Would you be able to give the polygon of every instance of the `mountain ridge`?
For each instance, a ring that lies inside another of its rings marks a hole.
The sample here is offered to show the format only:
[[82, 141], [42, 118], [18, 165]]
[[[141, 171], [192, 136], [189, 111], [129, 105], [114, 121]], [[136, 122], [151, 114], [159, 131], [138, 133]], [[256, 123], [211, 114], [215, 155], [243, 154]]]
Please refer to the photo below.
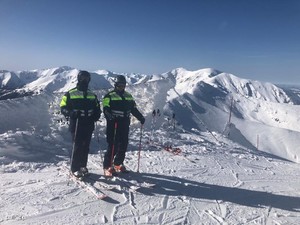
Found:
[[[287, 88], [283, 89], [273, 84], [239, 78], [232, 74], [208, 68], [201, 69], [194, 71], [189, 71], [183, 68], [178, 68], [165, 73], [155, 75], [133, 74], [125, 74], [128, 84], [126, 89], [135, 97], [138, 106], [146, 117], [147, 121], [151, 121], [153, 109], [160, 109], [163, 116], [157, 122], [157, 126], [163, 126], [165, 119], [170, 118], [176, 114], [177, 127], [190, 132], [201, 131], [207, 131], [220, 133], [232, 140], [251, 149], [257, 149], [300, 163], [300, 150], [292, 148], [296, 142], [300, 147], [299, 129], [296, 125], [300, 119], [298, 114], [299, 110], [300, 92], [294, 91]], [[14, 75], [21, 78], [25, 85], [21, 88], [1, 90], [2, 100], [12, 97], [32, 96], [42, 94], [59, 97], [66, 91], [76, 86], [78, 69], [67, 67], [59, 67], [45, 70], [36, 70], [28, 72], [22, 71]], [[105, 70], [91, 72], [91, 79], [90, 88], [96, 92], [100, 100], [107, 91], [113, 87], [115, 77], [120, 74]], [[9, 79], [12, 72], [2, 71], [0, 75], [1, 85], [11, 83]]]
[[[186, 92], [187, 90], [182, 90], [181, 85], [184, 88], [188, 87], [188, 92], [192, 91], [195, 86], [202, 82], [204, 82], [220, 89], [228, 93], [234, 90], [240, 94], [251, 97], [260, 98], [270, 101], [278, 101], [284, 103], [290, 103], [292, 101], [281, 88], [273, 84], [240, 78], [232, 74], [223, 72], [212, 68], [206, 68], [193, 71], [189, 71], [184, 68], [177, 68], [168, 72], [155, 75], [149, 75], [133, 73], [128, 74], [122, 73], [117, 73], [106, 70], [97, 70], [93, 72], [90, 72], [92, 76], [92, 81], [91, 83], [94, 89], [108, 88], [113, 85], [115, 76], [122, 74], [122, 75], [126, 76], [127, 81], [130, 85], [165, 79], [169, 79], [175, 83], [179, 92]], [[2, 90], [9, 90], [18, 89], [18, 91], [31, 91], [44, 90], [52, 92], [62, 92], [67, 91], [70, 87], [75, 85], [77, 81], [77, 74], [79, 70], [68, 66], [62, 66], [48, 69], [24, 71], [15, 72], [4, 70], [0, 70], [0, 86]], [[266, 90], [273, 90], [275, 97], [267, 96]], [[103, 85], [99, 84], [101, 80], [105, 84]], [[99, 79], [99, 75], [106, 79]], [[223, 89], [230, 86], [230, 90]], [[59, 83], [58, 86], [54, 84]]]

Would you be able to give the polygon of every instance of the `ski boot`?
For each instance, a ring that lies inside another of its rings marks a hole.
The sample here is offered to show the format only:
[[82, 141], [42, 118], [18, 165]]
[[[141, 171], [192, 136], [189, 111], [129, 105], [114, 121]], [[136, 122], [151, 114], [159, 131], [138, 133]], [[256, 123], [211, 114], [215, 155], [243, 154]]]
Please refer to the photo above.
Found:
[[114, 165], [114, 168], [116, 172], [129, 173], [129, 172], [123, 164], [119, 165]]
[[104, 168], [104, 176], [108, 177], [112, 177], [112, 176], [116, 175], [116, 171], [115, 171], [114, 167], [110, 167], [108, 168]]

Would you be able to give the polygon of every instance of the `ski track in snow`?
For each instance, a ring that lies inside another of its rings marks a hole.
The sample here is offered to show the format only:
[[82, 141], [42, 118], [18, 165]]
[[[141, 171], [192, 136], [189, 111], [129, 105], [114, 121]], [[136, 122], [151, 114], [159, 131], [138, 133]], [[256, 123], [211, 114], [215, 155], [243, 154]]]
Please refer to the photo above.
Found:
[[[93, 224], [109, 222], [116, 224], [195, 224], [198, 219], [204, 224], [233, 224], [237, 223], [254, 224], [281, 224], [297, 217], [298, 213], [289, 213], [269, 207], [256, 208], [254, 213], [247, 213], [249, 206], [240, 207], [231, 202], [210, 198], [206, 200], [205, 194], [203, 198], [206, 203], [198, 204], [201, 200], [195, 192], [202, 184], [195, 181], [197, 175], [204, 184], [212, 183], [219, 185], [240, 188], [248, 184], [256, 190], [266, 191], [271, 186], [271, 182], [281, 182], [280, 176], [273, 180], [271, 176], [277, 176], [270, 168], [289, 164], [274, 160], [270, 162], [263, 158], [251, 163], [243, 157], [252, 158], [252, 153], [246, 154], [241, 158], [234, 154], [224, 154], [220, 155], [221, 149], [215, 152], [211, 151], [196, 155], [190, 153], [189, 158], [197, 157], [199, 164], [191, 163], [181, 155], [173, 155], [163, 150], [147, 151], [142, 152], [141, 165], [141, 171], [147, 171], [145, 179], [149, 177], [159, 184], [153, 190], [149, 189], [133, 192], [123, 185], [121, 192], [107, 191], [108, 196], [113, 199], [112, 203], [98, 200], [68, 180], [67, 175], [56, 170], [55, 165], [50, 165], [37, 171], [4, 172], [1, 176], [6, 176], [5, 182], [1, 187], [1, 206], [5, 206], [5, 213], [1, 212], [2, 224], [38, 224], [43, 221], [49, 224], [57, 224], [61, 223], [68, 224], [76, 223]], [[127, 163], [136, 162], [137, 153], [133, 151], [128, 154]], [[100, 155], [90, 155], [91, 162], [100, 162]], [[101, 174], [101, 165], [97, 168], [90, 162], [91, 170]], [[177, 161], [182, 162], [182, 169], [178, 169]], [[155, 170], [151, 173], [152, 168], [162, 168], [162, 171]], [[190, 187], [191, 192], [185, 191], [183, 187]], [[78, 219], [73, 218], [76, 212], [80, 214]], [[18, 176], [17, 182], [9, 175]], [[31, 198], [34, 196], [43, 196], [43, 199]], [[240, 220], [235, 215], [243, 215]], [[258, 164], [260, 160], [264, 161], [263, 165]], [[265, 183], [267, 186], [260, 186], [259, 183]], [[19, 213], [16, 213], [16, 208], [19, 208]], [[44, 180], [47, 176], [51, 180]], [[143, 172], [139, 176], [143, 177]], [[94, 213], [95, 217], [90, 215]], [[291, 164], [292, 167], [297, 165]], [[205, 158], [204, 162], [201, 158]]]

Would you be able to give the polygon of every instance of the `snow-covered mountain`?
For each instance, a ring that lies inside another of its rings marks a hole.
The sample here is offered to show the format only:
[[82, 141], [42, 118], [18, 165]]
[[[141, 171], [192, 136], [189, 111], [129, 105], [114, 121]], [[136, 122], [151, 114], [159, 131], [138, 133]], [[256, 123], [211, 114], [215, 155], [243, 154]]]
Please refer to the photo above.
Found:
[[[102, 168], [103, 153], [106, 149], [105, 128], [106, 121], [102, 117], [96, 127], [91, 144], [88, 166], [95, 180], [91, 185], [109, 196], [102, 202], [68, 179], [67, 167], [72, 146], [67, 123], [59, 111], [59, 103], [64, 92], [75, 86], [78, 69], [67, 67], [59, 67], [50, 69], [18, 72], [0, 71], [0, 175], [0, 224], [215, 224], [298, 224], [300, 216], [300, 172], [298, 163], [300, 155], [299, 116], [300, 88], [281, 86], [239, 78], [233, 75], [209, 68], [192, 71], [180, 68], [161, 74], [154, 75], [134, 74], [124, 74], [129, 84], [126, 89], [133, 94], [140, 110], [147, 117], [142, 134], [138, 121], [132, 118], [128, 151], [125, 163], [132, 171], [129, 175], [124, 175], [127, 181], [123, 182], [105, 180], [102, 176]], [[113, 86], [114, 78], [119, 74], [103, 70], [91, 71], [92, 79], [90, 86], [97, 94], [99, 99]], [[145, 181], [156, 184], [156, 188], [142, 188], [136, 193], [130, 187], [135, 181]], [[99, 181], [119, 186], [117, 190], [111, 191], [99, 186]], [[176, 156], [163, 148], [170, 145], [181, 150]], [[140, 139], [141, 144], [140, 172], [136, 174]], [[152, 112], [159, 109], [161, 116], [152, 117]]]
[[[4, 71], [0, 71], [0, 86], [2, 90], [10, 90], [11, 92], [16, 91], [29, 91], [37, 93], [44, 91], [50, 93], [64, 92], [68, 90], [76, 85], [77, 79], [78, 70], [70, 67], [65, 66], [61, 67], [41, 70], [23, 71], [14, 72]], [[112, 83], [114, 82], [114, 78], [119, 74], [115, 73], [105, 70], [99, 70], [91, 73], [92, 82], [90, 88], [98, 90], [99, 89], [106, 89], [110, 88]], [[135, 83], [147, 76], [138, 74], [122, 74], [128, 77], [128, 83], [131, 84]]]
[[294, 104], [300, 100], [293, 94], [293, 99], [289, 97], [288, 93], [273, 84], [239, 78], [231, 74], [225, 73], [210, 69], [205, 69], [190, 72], [183, 69], [178, 69], [171, 72], [176, 79], [176, 85], [169, 91], [168, 104], [166, 108], [172, 111], [176, 111], [179, 107], [182, 112], [178, 114], [177, 121], [189, 120], [189, 122], [183, 122], [185, 129], [199, 128], [226, 134], [231, 139], [249, 148], [261, 150], [293, 161], [299, 162], [299, 148], [294, 146], [298, 139], [300, 129], [297, 125], [299, 121], [299, 106]]
[[[185, 130], [192, 130], [211, 131], [225, 134], [231, 139], [251, 149], [257, 149], [300, 163], [300, 149], [294, 147], [295, 142], [298, 142], [300, 129], [297, 125], [299, 121], [299, 106], [300, 98], [296, 91], [285, 87], [285, 90], [273, 84], [243, 79], [233, 75], [209, 68], [195, 71], [189, 71], [183, 68], [178, 68], [169, 72], [157, 75], [129, 74], [124, 74], [129, 84], [128, 90], [134, 94], [138, 101], [147, 97], [148, 101], [139, 103], [144, 112], [150, 118], [153, 109], [163, 109], [164, 116], [170, 116], [174, 113], [178, 124]], [[0, 85], [5, 97], [17, 92], [25, 95], [29, 93], [38, 94], [42, 92], [59, 95], [76, 85], [78, 70], [67, 66], [50, 69], [14, 72], [0, 71]], [[101, 97], [109, 88], [113, 87], [114, 78], [119, 74], [105, 70], [91, 71], [92, 81], [89, 88], [97, 91]], [[160, 123], [165, 122], [161, 119]]]

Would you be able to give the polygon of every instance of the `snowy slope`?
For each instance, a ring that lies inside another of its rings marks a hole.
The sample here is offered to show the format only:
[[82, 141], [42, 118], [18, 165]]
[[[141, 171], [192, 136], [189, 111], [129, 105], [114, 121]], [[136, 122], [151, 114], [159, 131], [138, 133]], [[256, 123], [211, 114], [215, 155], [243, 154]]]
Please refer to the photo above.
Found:
[[[112, 191], [104, 190], [94, 182], [95, 187], [110, 197], [104, 200], [98, 200], [90, 193], [69, 180], [65, 168], [68, 164], [72, 145], [67, 123], [59, 113], [59, 103], [64, 91], [73, 86], [76, 79], [77, 69], [67, 67], [17, 74], [28, 89], [34, 90], [41, 94], [0, 101], [0, 189], [0, 224], [248, 224], [298, 224], [300, 220], [300, 196], [299, 165], [285, 159], [299, 162], [299, 129], [297, 125], [299, 120], [299, 106], [293, 104], [296, 97], [290, 98], [286, 91], [273, 85], [238, 78], [232, 75], [210, 69], [191, 71], [180, 68], [164, 74], [148, 76], [134, 74], [126, 79], [131, 83], [127, 88], [134, 96], [140, 109], [146, 117], [142, 141], [140, 173], [136, 173], [140, 134], [140, 126], [136, 119], [132, 118], [132, 123], [126, 165], [134, 172], [123, 176], [129, 180], [143, 180], [156, 184], [156, 188], [141, 188], [137, 193], [131, 190], [123, 183], [108, 181], [106, 182], [120, 185], [120, 189]], [[91, 145], [88, 167], [95, 177], [103, 181], [102, 158], [106, 149], [105, 132], [105, 121], [102, 117], [97, 125]], [[112, 85], [116, 74], [108, 71], [93, 71], [91, 86], [100, 99]], [[167, 144], [180, 149], [180, 153], [175, 155], [163, 149]], [[160, 109], [161, 115], [153, 119], [152, 114], [153, 109]], [[231, 121], [228, 123], [232, 98], [233, 102]], [[171, 119], [174, 112], [175, 120]]]
[[[264, 83], [239, 78], [231, 74], [224, 73], [210, 69], [204, 69], [190, 72], [181, 68], [171, 72], [174, 74], [176, 84], [169, 92], [167, 109], [174, 112], [180, 110], [177, 120], [185, 125], [185, 129], [197, 128], [198, 129], [216, 131], [222, 133], [226, 130], [228, 137], [242, 144], [247, 140], [246, 146], [254, 149], [258, 147], [261, 150], [294, 161], [299, 162], [299, 157], [300, 149], [294, 146], [299, 146], [298, 136], [300, 131], [297, 125], [300, 119], [299, 114], [299, 106], [294, 104], [287, 94], [281, 88], [269, 83]], [[229, 135], [231, 126], [239, 133], [239, 137]], [[231, 116], [229, 121], [230, 110], [232, 111]]]
[[3, 89], [5, 88], [10, 90], [18, 88], [23, 86], [24, 84], [14, 72], [4, 71], [0, 71], [0, 88]]

